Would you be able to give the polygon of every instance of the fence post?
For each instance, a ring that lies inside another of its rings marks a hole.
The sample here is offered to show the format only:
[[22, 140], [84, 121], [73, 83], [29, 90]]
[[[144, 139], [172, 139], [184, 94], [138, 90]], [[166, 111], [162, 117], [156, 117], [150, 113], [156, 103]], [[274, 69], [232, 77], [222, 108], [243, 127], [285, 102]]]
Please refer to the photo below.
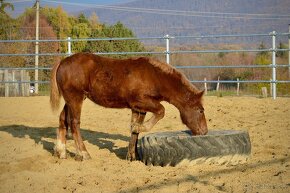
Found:
[[36, 40], [35, 45], [35, 85], [34, 83], [35, 89], [35, 93], [38, 94], [39, 88], [39, 82], [38, 84], [39, 78], [39, 68], [38, 70], [39, 62], [39, 41], [38, 43], [39, 37], [39, 0], [36, 0], [36, 24], [35, 28], [36, 32], [35, 30], [36, 35], [35, 40]]
[[273, 83], [271, 78], [270, 81], [270, 96], [273, 97]]
[[207, 80], [205, 76], [204, 81], [204, 89], [205, 93], [203, 94], [207, 95]]
[[68, 47], [67, 54], [70, 56], [72, 54], [71, 49], [71, 39], [69, 36], [67, 39], [68, 43]]
[[23, 83], [25, 80], [24, 74], [24, 70], [20, 70], [20, 79], [21, 89], [20, 96], [25, 96], [25, 83]]
[[168, 34], [164, 36], [166, 40], [166, 63], [169, 64], [170, 64], [170, 48], [169, 41], [170, 37]]
[[262, 96], [263, 98], [267, 98], [268, 97], [267, 92], [267, 87], [262, 87]]
[[25, 96], [29, 96], [30, 94], [30, 82], [29, 84], [30, 80], [29, 72], [25, 72], [24, 77], [25, 75], [25, 81], [27, 81], [25, 88]]
[[[288, 41], [288, 49], [290, 49], [290, 23], [288, 27], [289, 27]], [[290, 54], [290, 50], [288, 50], [288, 65], [290, 65]], [[290, 66], [288, 68], [288, 76], [290, 80]]]
[[7, 83], [8, 81], [8, 70], [4, 70], [4, 81], [6, 82], [5, 85], [5, 97], [9, 97], [9, 83]]
[[216, 87], [216, 91], [219, 91], [219, 87], [220, 83], [219, 80], [220, 80], [220, 76], [218, 76], [218, 81]]
[[276, 35], [277, 35], [276, 31], [272, 31], [274, 32], [271, 32], [272, 38], [272, 79], [273, 83], [272, 88], [273, 99], [276, 99], [277, 94], [276, 91]]
[[239, 96], [240, 86], [239, 78], [237, 78], [237, 96]]
[[[12, 84], [11, 88], [12, 90], [12, 96], [17, 96], [17, 90], [16, 92], [17, 84], [13, 83]], [[12, 70], [12, 82], [15, 82], [16, 81], [15, 76], [15, 70]]]

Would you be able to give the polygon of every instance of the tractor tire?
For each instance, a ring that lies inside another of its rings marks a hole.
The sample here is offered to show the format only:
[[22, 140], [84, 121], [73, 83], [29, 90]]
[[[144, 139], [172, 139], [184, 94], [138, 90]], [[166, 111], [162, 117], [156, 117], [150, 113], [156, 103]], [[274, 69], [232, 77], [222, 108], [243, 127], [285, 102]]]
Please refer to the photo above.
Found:
[[166, 165], [174, 166], [187, 164], [191, 165], [203, 163], [216, 164], [225, 164], [234, 165], [246, 162], [251, 153], [251, 145], [249, 135], [247, 131], [233, 130], [221, 130], [209, 131], [207, 135], [192, 136], [192, 132], [188, 130], [186, 131], [160, 132], [148, 134], [141, 138], [140, 143], [140, 149], [141, 159], [146, 165], [161, 166], [168, 166]]

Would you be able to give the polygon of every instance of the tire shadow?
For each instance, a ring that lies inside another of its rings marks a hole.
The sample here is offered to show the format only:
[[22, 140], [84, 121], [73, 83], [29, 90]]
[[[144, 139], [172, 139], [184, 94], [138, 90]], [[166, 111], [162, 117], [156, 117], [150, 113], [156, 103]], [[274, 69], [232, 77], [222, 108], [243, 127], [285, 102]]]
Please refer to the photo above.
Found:
[[[22, 125], [7, 125], [5, 126], [0, 126], [0, 131], [6, 132], [10, 134], [14, 137], [21, 138], [26, 138], [28, 137], [34, 140], [35, 143], [41, 143], [44, 149], [53, 155], [54, 153], [53, 146], [54, 148], [54, 142], [56, 138], [56, 127], [43, 127], [41, 128], [37, 127], [33, 127]], [[80, 131], [84, 141], [86, 140], [90, 143], [96, 146], [100, 149], [107, 149], [121, 159], [126, 159], [127, 147], [119, 147], [115, 145], [114, 140], [121, 140], [127, 142], [129, 142], [130, 137], [119, 134], [112, 134], [101, 132], [84, 129]], [[53, 142], [47, 140], [47, 138], [53, 140]], [[70, 136], [67, 140], [71, 140]]]

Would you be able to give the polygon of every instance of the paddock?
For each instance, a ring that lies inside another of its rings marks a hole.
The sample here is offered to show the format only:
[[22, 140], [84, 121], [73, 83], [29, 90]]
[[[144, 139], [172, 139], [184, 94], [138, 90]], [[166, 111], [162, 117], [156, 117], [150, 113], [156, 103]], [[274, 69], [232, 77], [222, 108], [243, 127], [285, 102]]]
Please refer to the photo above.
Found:
[[[224, 97], [206, 96], [204, 100], [206, 117], [209, 130], [228, 129], [245, 129], [249, 131], [252, 147], [252, 154], [250, 160], [244, 164], [235, 166], [225, 165], [212, 165], [204, 164], [189, 166], [184, 165], [176, 167], [146, 166], [141, 161], [130, 162], [126, 160], [127, 147], [130, 136], [129, 124], [131, 116], [130, 110], [124, 109], [107, 109], [94, 104], [87, 99], [84, 104], [81, 119], [81, 132], [86, 146], [92, 157], [91, 160], [80, 162], [74, 160], [74, 143], [72, 139], [68, 140], [69, 157], [65, 160], [61, 160], [53, 156], [53, 148], [56, 135], [55, 131], [58, 126], [58, 114], [51, 113], [48, 96], [38, 97], [14, 97], [0, 98], [0, 192], [89, 192], [201, 192], [290, 192], [290, 98], [278, 98], [274, 100], [267, 98], [243, 97]], [[151, 132], [182, 130], [185, 126], [181, 123], [178, 110], [164, 102], [166, 111], [164, 119], [162, 119]]]

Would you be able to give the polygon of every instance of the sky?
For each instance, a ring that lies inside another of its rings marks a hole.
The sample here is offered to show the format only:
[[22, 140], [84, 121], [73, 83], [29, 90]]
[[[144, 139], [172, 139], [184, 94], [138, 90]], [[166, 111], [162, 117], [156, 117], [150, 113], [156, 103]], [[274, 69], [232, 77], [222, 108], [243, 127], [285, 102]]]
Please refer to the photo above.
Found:
[[[92, 3], [99, 4], [115, 4], [122, 3], [130, 1], [131, 0], [83, 0], [80, 2], [86, 3], [90, 3], [94, 4]], [[81, 1], [79, 0], [61, 0], [59, 1], [68, 2], [73, 2], [78, 3]]]
[[[115, 4], [127, 2], [131, 1], [133, 0], [82, 0], [81, 2], [86, 3], [104, 4]], [[10, 2], [14, 4], [17, 4], [23, 2], [35, 2], [35, 0], [6, 0], [6, 2]], [[80, 1], [81, 0], [54, 0], [56, 1], [69, 2], [76, 3], [80, 3]], [[41, 0], [40, 1], [41, 3]]]
[[[133, 1], [135, 0], [40, 0], [40, 5], [42, 6], [46, 5], [58, 7], [57, 6], [61, 5], [61, 3], [55, 3], [57, 2], [76, 3], [81, 4], [79, 3], [87, 4], [106, 5], [110, 5], [124, 3]], [[16, 17], [22, 13], [24, 12], [25, 8], [34, 6], [35, 0], [7, 0], [5, 1], [11, 3], [14, 5], [14, 9], [13, 13], [10, 9], [6, 11], [14, 17]], [[83, 7], [74, 5], [70, 6], [66, 4], [61, 6], [66, 10], [67, 9], [72, 10], [70, 9], [75, 9], [75, 12], [80, 11], [89, 7]]]

